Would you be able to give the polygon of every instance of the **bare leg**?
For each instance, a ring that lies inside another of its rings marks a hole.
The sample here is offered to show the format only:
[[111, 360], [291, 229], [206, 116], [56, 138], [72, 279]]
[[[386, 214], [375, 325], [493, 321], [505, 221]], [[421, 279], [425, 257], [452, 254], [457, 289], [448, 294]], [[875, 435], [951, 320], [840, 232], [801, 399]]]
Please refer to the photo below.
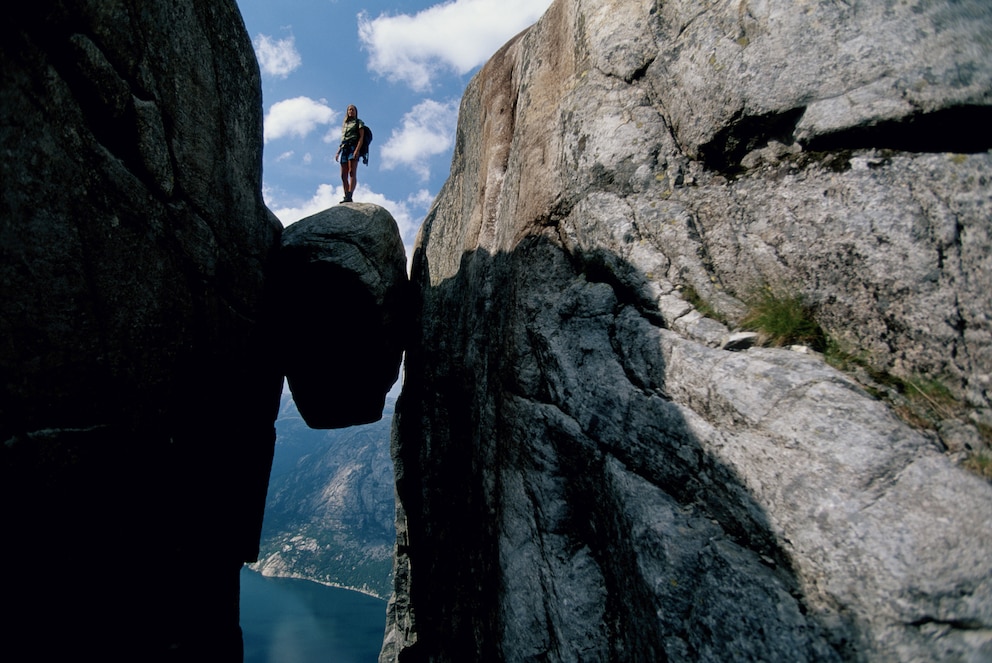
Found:
[[347, 192], [352, 194], [357, 186], [357, 181], [358, 159], [353, 159], [348, 162], [349, 167], [350, 181], [350, 187]]

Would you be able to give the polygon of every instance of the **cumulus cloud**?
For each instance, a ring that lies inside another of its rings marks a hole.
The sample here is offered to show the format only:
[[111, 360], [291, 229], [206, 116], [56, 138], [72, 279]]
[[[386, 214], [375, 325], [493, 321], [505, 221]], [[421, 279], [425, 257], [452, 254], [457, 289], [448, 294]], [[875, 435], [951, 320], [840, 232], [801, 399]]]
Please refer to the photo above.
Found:
[[415, 106], [412, 110], [404, 115], [400, 129], [394, 129], [389, 138], [381, 149], [382, 167], [388, 170], [401, 166], [409, 167], [425, 181], [431, 176], [427, 158], [448, 152], [452, 147], [457, 123], [458, 106], [456, 101], [442, 103], [428, 99]]
[[321, 184], [317, 189], [311, 199], [294, 206], [287, 205], [279, 206], [269, 197], [275, 194], [273, 190], [263, 191], [267, 205], [281, 222], [284, 227], [326, 209], [338, 203], [343, 193], [343, 188], [339, 184], [336, 188], [333, 184]]
[[417, 91], [429, 90], [433, 77], [445, 70], [463, 74], [482, 64], [510, 38], [536, 21], [551, 4], [551, 0], [452, 0], [428, 8], [414, 15], [380, 15], [372, 20], [365, 11], [359, 14], [359, 38], [369, 54], [369, 68], [392, 81], [405, 83]]
[[264, 142], [289, 136], [304, 138], [319, 126], [331, 124], [339, 114], [326, 105], [326, 100], [314, 100], [303, 96], [281, 101], [272, 105], [264, 119]]
[[294, 37], [277, 40], [266, 35], [260, 34], [252, 41], [259, 65], [262, 74], [274, 77], [285, 78], [302, 64], [302, 59], [295, 47]]
[[408, 201], [413, 205], [427, 212], [434, 200], [434, 195], [425, 189], [421, 189], [408, 197]]

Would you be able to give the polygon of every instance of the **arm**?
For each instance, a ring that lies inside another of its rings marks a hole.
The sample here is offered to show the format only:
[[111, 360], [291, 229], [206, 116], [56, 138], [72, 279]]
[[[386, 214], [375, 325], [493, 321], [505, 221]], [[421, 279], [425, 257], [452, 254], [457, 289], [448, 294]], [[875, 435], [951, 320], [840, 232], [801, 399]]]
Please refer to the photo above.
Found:
[[356, 155], [360, 153], [362, 146], [364, 142], [365, 133], [365, 129], [364, 125], [359, 127], [359, 138], [354, 152]]

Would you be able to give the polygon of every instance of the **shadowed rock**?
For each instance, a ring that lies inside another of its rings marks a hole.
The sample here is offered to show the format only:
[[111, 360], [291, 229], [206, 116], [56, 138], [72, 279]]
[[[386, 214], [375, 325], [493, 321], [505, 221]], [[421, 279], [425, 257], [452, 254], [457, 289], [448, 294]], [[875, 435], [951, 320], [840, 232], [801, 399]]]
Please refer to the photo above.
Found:
[[261, 199], [262, 114], [259, 72], [247, 33], [233, 0], [166, 2], [47, 2], [28, 4], [4, 20], [0, 42], [0, 183], [0, 519], [2, 523], [6, 649], [39, 660], [91, 659], [109, 661], [199, 660], [241, 661], [237, 577], [242, 564], [256, 557], [282, 381], [257, 330], [268, 260], [277, 248], [281, 227]]
[[[0, 26], [0, 147], [0, 426], [0, 519], [4, 543], [0, 565], [14, 572], [3, 588], [9, 611], [4, 646], [42, 660], [98, 659], [108, 661], [241, 661], [237, 577], [244, 562], [256, 560], [283, 376], [277, 361], [280, 328], [265, 318], [271, 261], [279, 250], [282, 227], [261, 200], [262, 109], [258, 64], [235, 3], [229, 0], [128, 3], [110, 0], [98, 3], [46, 2], [27, 5]], [[401, 359], [398, 286], [406, 281], [404, 252], [390, 217], [356, 204], [342, 226], [316, 223], [315, 246], [299, 248], [290, 232], [285, 256], [312, 250], [314, 261], [285, 299], [302, 307], [286, 323], [293, 351], [303, 344], [310, 357], [290, 352], [289, 373], [300, 406], [317, 426], [377, 420]]]
[[[420, 303], [405, 360], [405, 383], [393, 425], [398, 505], [396, 584], [381, 661], [882, 661], [987, 660], [992, 643], [992, 486], [945, 455], [935, 435], [915, 429], [816, 354], [753, 346], [720, 349], [745, 312], [748, 289], [772, 285], [808, 297], [830, 338], [852, 343], [884, 369], [938, 376], [987, 418], [992, 357], [989, 219], [992, 160], [985, 130], [992, 90], [992, 7], [978, 0], [950, 3], [741, 2], [557, 0], [538, 23], [496, 53], [467, 87], [461, 103], [452, 172], [421, 229], [410, 273]], [[689, 287], [718, 315], [705, 315], [680, 294]], [[912, 134], [940, 128], [923, 141]]]
[[306, 423], [313, 428], [338, 428], [380, 420], [385, 397], [397, 378], [402, 359], [405, 312], [409, 304], [405, 253], [396, 223], [387, 210], [372, 204], [340, 205], [293, 224], [284, 231], [276, 278], [277, 321], [284, 339], [277, 351], [295, 402]]

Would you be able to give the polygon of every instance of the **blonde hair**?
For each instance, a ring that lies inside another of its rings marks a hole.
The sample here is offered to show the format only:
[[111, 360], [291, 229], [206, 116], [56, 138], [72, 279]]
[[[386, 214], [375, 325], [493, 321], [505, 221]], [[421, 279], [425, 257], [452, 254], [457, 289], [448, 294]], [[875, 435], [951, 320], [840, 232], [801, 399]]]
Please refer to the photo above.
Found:
[[357, 107], [353, 104], [349, 104], [346, 108], [345, 115], [342, 124], [343, 125], [347, 123], [349, 118], [348, 112], [351, 108], [355, 108], [355, 118], [358, 119], [358, 112]]

